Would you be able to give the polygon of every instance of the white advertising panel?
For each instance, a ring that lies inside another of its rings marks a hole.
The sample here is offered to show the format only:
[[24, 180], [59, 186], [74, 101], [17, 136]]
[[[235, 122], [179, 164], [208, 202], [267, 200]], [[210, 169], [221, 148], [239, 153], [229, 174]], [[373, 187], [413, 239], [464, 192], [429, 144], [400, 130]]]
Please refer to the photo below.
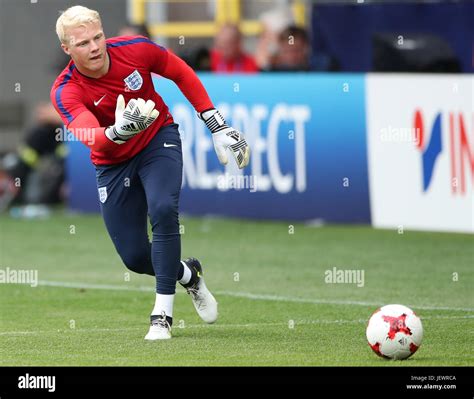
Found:
[[474, 76], [469, 75], [368, 74], [366, 87], [368, 164], [372, 223], [374, 227], [474, 233], [474, 114], [473, 110]]

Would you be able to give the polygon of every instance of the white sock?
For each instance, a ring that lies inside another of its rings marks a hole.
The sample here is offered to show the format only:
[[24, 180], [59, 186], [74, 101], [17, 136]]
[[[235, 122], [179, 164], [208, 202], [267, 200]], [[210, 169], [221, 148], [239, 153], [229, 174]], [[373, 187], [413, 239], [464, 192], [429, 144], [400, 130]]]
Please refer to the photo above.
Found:
[[156, 293], [155, 305], [151, 314], [152, 315], [161, 315], [163, 311], [165, 312], [166, 316], [172, 317], [173, 313], [174, 294], [170, 295], [165, 295]]
[[192, 275], [192, 273], [190, 269], [183, 260], [181, 262], [184, 268], [184, 272], [182, 277], [179, 281], [179, 283], [184, 284], [186, 284], [190, 282]]

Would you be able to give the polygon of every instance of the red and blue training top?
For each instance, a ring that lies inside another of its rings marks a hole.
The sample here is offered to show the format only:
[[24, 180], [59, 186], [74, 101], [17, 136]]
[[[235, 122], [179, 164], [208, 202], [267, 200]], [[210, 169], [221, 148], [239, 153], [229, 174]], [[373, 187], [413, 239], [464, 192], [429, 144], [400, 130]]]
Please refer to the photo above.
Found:
[[[107, 39], [106, 44], [110, 62], [108, 73], [99, 78], [90, 78], [80, 73], [72, 60], [56, 79], [51, 90], [51, 100], [67, 128], [73, 132], [77, 138], [91, 149], [91, 161], [97, 165], [115, 164], [128, 160], [144, 149], [161, 127], [174, 122], [167, 106], [155, 90], [150, 73], [155, 73], [174, 81], [198, 113], [214, 107], [196, 73], [182, 60], [171, 52], [142, 36], [124, 36]], [[156, 109], [160, 112], [159, 116], [151, 126], [122, 145], [111, 142], [104, 134], [105, 128], [114, 124], [116, 103], [119, 94], [123, 95], [126, 103], [133, 98], [141, 98], [154, 101]], [[93, 139], [83, 133], [92, 129], [95, 131]]]

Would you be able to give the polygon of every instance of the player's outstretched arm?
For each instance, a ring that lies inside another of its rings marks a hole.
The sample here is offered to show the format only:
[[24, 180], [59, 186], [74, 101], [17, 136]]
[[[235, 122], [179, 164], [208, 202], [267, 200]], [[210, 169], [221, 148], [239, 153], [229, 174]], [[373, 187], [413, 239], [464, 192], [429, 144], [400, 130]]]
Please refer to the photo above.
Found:
[[136, 99], [131, 99], [125, 107], [124, 95], [118, 95], [115, 115], [115, 124], [105, 129], [105, 134], [108, 139], [118, 144], [122, 144], [131, 138], [145, 130], [155, 121], [160, 112], [155, 109], [155, 103], [151, 100], [146, 101], [140, 98]]
[[233, 155], [239, 168], [243, 168], [248, 165], [250, 157], [250, 148], [242, 133], [227, 125], [224, 119], [212, 103], [207, 92], [193, 69], [187, 65], [184, 61], [169, 51], [165, 68], [161, 75], [174, 81], [198, 113], [198, 116], [206, 123], [212, 134], [214, 145], [219, 161], [224, 165], [228, 163], [227, 152], [228, 148]]

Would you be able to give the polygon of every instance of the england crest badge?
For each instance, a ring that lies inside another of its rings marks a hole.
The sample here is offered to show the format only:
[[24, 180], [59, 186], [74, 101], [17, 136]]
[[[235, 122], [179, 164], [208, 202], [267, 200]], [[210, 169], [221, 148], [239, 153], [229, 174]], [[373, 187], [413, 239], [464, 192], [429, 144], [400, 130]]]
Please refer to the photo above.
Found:
[[136, 91], [140, 89], [141, 88], [143, 83], [143, 79], [138, 70], [135, 70], [134, 72], [127, 76], [124, 80], [125, 84], [128, 89], [132, 91]]
[[105, 202], [107, 199], [107, 187], [99, 187], [98, 190], [99, 195], [99, 199], [101, 203], [105, 203]]

